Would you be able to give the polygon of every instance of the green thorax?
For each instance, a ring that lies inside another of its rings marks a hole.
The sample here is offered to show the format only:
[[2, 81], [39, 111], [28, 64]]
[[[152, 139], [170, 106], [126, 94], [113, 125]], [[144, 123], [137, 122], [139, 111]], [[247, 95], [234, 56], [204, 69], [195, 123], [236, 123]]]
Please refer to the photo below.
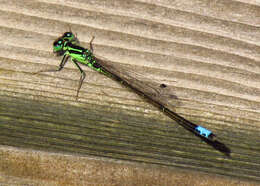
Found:
[[92, 52], [88, 49], [86, 49], [78, 45], [72, 44], [71, 42], [67, 42], [65, 41], [63, 48], [64, 52], [65, 51], [64, 55], [67, 55], [71, 57], [71, 59], [82, 64], [87, 65], [93, 69], [100, 72], [104, 72], [101, 69], [101, 65], [98, 64], [95, 57]]

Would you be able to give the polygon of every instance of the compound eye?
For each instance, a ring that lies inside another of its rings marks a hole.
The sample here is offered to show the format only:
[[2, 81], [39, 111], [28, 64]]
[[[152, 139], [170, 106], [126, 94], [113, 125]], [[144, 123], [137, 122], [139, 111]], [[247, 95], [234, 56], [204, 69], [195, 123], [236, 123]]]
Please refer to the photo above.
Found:
[[72, 33], [70, 32], [65, 32], [63, 36], [64, 37], [71, 37], [72, 35]]
[[54, 52], [58, 52], [63, 50], [63, 46], [64, 44], [62, 39], [59, 39], [53, 43], [53, 50]]
[[52, 44], [56, 47], [61, 46], [63, 42], [62, 40], [58, 40], [56, 41]]

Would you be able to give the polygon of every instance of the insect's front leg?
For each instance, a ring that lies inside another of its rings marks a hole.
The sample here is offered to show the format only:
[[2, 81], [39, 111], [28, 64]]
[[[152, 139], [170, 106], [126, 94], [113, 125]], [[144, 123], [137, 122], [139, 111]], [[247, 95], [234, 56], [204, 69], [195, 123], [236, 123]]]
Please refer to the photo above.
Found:
[[35, 74], [37, 74], [43, 72], [57, 72], [62, 70], [68, 60], [70, 56], [68, 55], [64, 55], [62, 60], [60, 64], [58, 69], [52, 69], [39, 71], [34, 73]]

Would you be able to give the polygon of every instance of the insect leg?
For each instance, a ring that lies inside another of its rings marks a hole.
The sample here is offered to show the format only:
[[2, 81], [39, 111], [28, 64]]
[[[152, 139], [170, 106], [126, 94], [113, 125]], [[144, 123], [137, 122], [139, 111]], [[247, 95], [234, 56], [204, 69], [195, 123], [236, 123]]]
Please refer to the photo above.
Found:
[[92, 53], [94, 52], [92, 43], [95, 37], [96, 36], [92, 36], [92, 38], [90, 42], [90, 49]]
[[81, 75], [80, 77], [78, 89], [77, 88], [76, 100], [78, 97], [79, 91], [85, 78], [86, 74], [85, 73], [81, 68], [78, 63], [75, 59], [72, 59], [73, 62], [77, 67], [80, 71]]
[[39, 71], [34, 73], [35, 74], [37, 74], [43, 72], [54, 72], [61, 71], [65, 65], [69, 58], [69, 56], [68, 55], [64, 55], [62, 60], [60, 64], [58, 69], [52, 69]]

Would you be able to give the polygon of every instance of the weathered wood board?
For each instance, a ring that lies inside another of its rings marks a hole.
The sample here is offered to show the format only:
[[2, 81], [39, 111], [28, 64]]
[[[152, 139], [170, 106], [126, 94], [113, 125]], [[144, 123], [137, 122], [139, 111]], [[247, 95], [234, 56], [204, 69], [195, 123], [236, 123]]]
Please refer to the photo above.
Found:
[[[76, 154], [82, 156], [106, 157], [116, 160], [123, 160], [191, 170], [199, 170], [204, 172], [255, 181], [260, 181], [260, 27], [260, 1], [190, 0], [179, 1], [163, 0], [139, 0], [135, 1], [107, 0], [84, 0], [48, 1], [44, 0], [8, 1], [0, 0], [0, 145], [52, 152]], [[136, 77], [148, 82], [164, 83], [168, 87], [162, 92], [171, 99], [172, 107], [178, 114], [213, 131], [221, 141], [231, 149], [231, 157], [225, 156], [185, 130], [143, 99], [120, 84], [84, 66], [87, 75], [77, 101], [75, 97], [80, 74], [72, 63], [68, 63], [62, 72], [33, 74], [40, 70], [57, 68], [61, 60], [52, 53], [52, 44], [54, 40], [70, 29], [76, 33], [83, 46], [88, 47], [90, 39], [95, 36], [93, 43], [95, 55], [112, 63], [125, 65]]]

